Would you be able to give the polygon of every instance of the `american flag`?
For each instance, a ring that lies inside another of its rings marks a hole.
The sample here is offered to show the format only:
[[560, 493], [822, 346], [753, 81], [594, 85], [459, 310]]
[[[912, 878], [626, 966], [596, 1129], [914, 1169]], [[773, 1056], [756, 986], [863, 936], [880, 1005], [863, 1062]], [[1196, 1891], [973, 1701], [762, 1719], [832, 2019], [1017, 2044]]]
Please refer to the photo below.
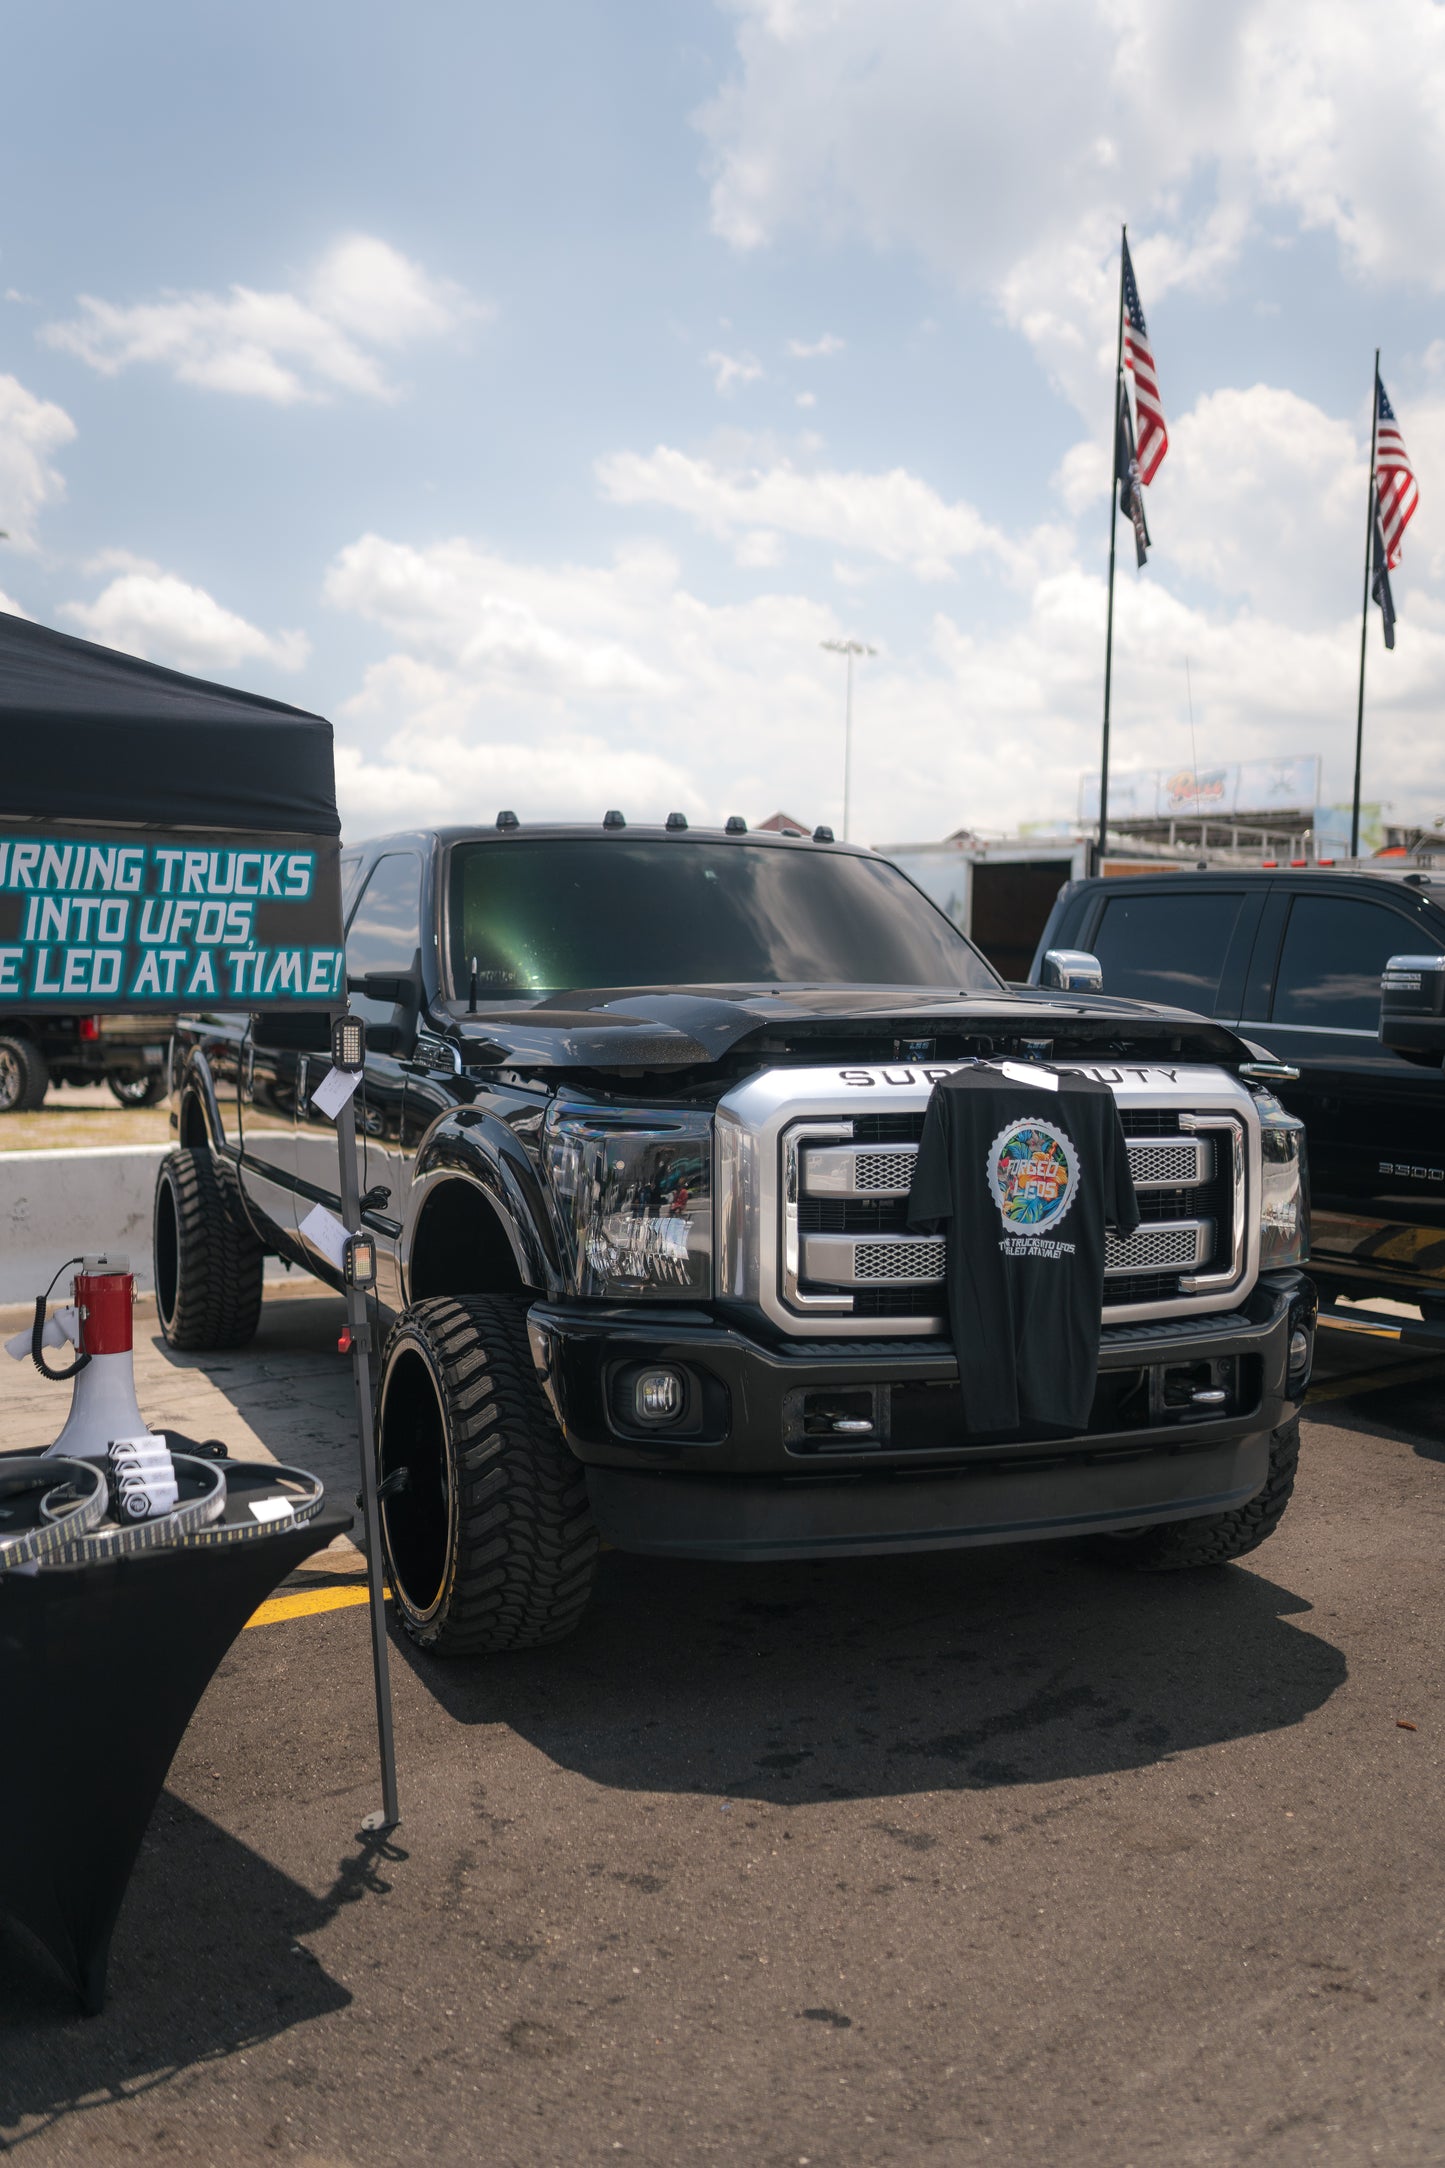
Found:
[[1122, 242], [1122, 273], [1124, 309], [1123, 340], [1125, 360], [1134, 380], [1137, 421], [1137, 453], [1140, 483], [1149, 484], [1168, 450], [1168, 437], [1146, 325], [1126, 238]]
[[1141, 570], [1146, 562], [1150, 543], [1127, 393], [1121, 383], [1118, 388], [1118, 408], [1116, 438], [1116, 479], [1119, 489], [1119, 508], [1132, 523], [1136, 542], [1136, 564]]
[[1377, 495], [1375, 505], [1373, 525], [1373, 575], [1371, 593], [1381, 610], [1384, 645], [1388, 651], [1394, 649], [1396, 616], [1389, 576]]
[[1418, 490], [1399, 426], [1382, 382], [1376, 377], [1377, 413], [1376, 476], [1380, 517], [1389, 569], [1399, 566], [1403, 533], [1418, 506]]

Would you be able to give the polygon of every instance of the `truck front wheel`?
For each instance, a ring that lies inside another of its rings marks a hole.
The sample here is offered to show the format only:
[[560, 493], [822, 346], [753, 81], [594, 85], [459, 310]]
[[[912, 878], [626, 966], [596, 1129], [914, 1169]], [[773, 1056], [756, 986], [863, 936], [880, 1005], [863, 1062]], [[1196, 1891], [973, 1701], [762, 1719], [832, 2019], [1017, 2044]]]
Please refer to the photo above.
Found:
[[378, 1429], [384, 1549], [396, 1610], [407, 1633], [420, 1646], [439, 1655], [463, 1655], [547, 1645], [573, 1631], [589, 1598], [598, 1548], [583, 1471], [570, 1453], [537, 1381], [527, 1337], [525, 1303], [510, 1298], [438, 1298], [424, 1300], [402, 1314], [389, 1336], [381, 1363]]
[[1097, 1539], [1096, 1552], [1110, 1563], [1143, 1571], [1164, 1571], [1226, 1564], [1251, 1552], [1274, 1532], [1282, 1519], [1293, 1490], [1299, 1451], [1299, 1420], [1297, 1416], [1272, 1433], [1267, 1480], [1253, 1498], [1231, 1511], [1129, 1531]]
[[153, 1255], [158, 1318], [166, 1341], [177, 1350], [200, 1351], [244, 1346], [254, 1337], [260, 1314], [265, 1253], [246, 1220], [229, 1165], [206, 1148], [180, 1148], [164, 1156], [158, 1171], [153, 1224]]

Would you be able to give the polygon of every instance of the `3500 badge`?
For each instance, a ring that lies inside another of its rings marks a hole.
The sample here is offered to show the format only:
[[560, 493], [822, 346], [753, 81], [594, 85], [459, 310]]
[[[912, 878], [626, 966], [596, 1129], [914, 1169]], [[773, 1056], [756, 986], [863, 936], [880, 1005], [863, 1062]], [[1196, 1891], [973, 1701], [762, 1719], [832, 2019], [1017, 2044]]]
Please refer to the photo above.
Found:
[[1078, 1189], [1078, 1164], [1073, 1141], [1054, 1125], [1044, 1120], [1022, 1120], [1011, 1123], [992, 1141], [987, 1166], [988, 1185], [1008, 1231], [1037, 1235], [1055, 1227], [1071, 1207]]

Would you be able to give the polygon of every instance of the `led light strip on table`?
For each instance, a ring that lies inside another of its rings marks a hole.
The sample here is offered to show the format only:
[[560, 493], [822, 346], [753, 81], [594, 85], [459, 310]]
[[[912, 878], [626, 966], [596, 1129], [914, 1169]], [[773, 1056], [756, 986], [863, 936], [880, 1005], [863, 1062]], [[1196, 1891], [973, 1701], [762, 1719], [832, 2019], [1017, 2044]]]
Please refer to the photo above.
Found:
[[203, 1527], [189, 1529], [179, 1540], [182, 1548], [210, 1548], [252, 1541], [311, 1520], [321, 1512], [325, 1495], [322, 1481], [305, 1471], [274, 1463], [229, 1460], [225, 1463], [226, 1493], [223, 1513]]
[[224, 1463], [178, 1454], [171, 1457], [180, 1499], [173, 1509], [149, 1519], [96, 1526], [71, 1537], [57, 1562], [66, 1565], [86, 1565], [146, 1552], [172, 1548], [217, 1520], [226, 1509], [227, 1471]]
[[70, 1544], [101, 1523], [110, 1503], [104, 1466], [95, 1462], [25, 1454], [0, 1456], [0, 1572], [23, 1566], [61, 1563]]

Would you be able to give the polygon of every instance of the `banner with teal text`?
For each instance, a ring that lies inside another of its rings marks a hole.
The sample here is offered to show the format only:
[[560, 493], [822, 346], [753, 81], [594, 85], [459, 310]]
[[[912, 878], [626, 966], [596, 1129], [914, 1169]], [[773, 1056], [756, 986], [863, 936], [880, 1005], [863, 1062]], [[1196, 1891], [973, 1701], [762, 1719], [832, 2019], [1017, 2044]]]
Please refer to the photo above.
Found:
[[299, 1006], [328, 1009], [345, 1005], [338, 844], [316, 836], [126, 830], [70, 823], [7, 823], [0, 819], [0, 1018], [24, 1010], [251, 1010]]

